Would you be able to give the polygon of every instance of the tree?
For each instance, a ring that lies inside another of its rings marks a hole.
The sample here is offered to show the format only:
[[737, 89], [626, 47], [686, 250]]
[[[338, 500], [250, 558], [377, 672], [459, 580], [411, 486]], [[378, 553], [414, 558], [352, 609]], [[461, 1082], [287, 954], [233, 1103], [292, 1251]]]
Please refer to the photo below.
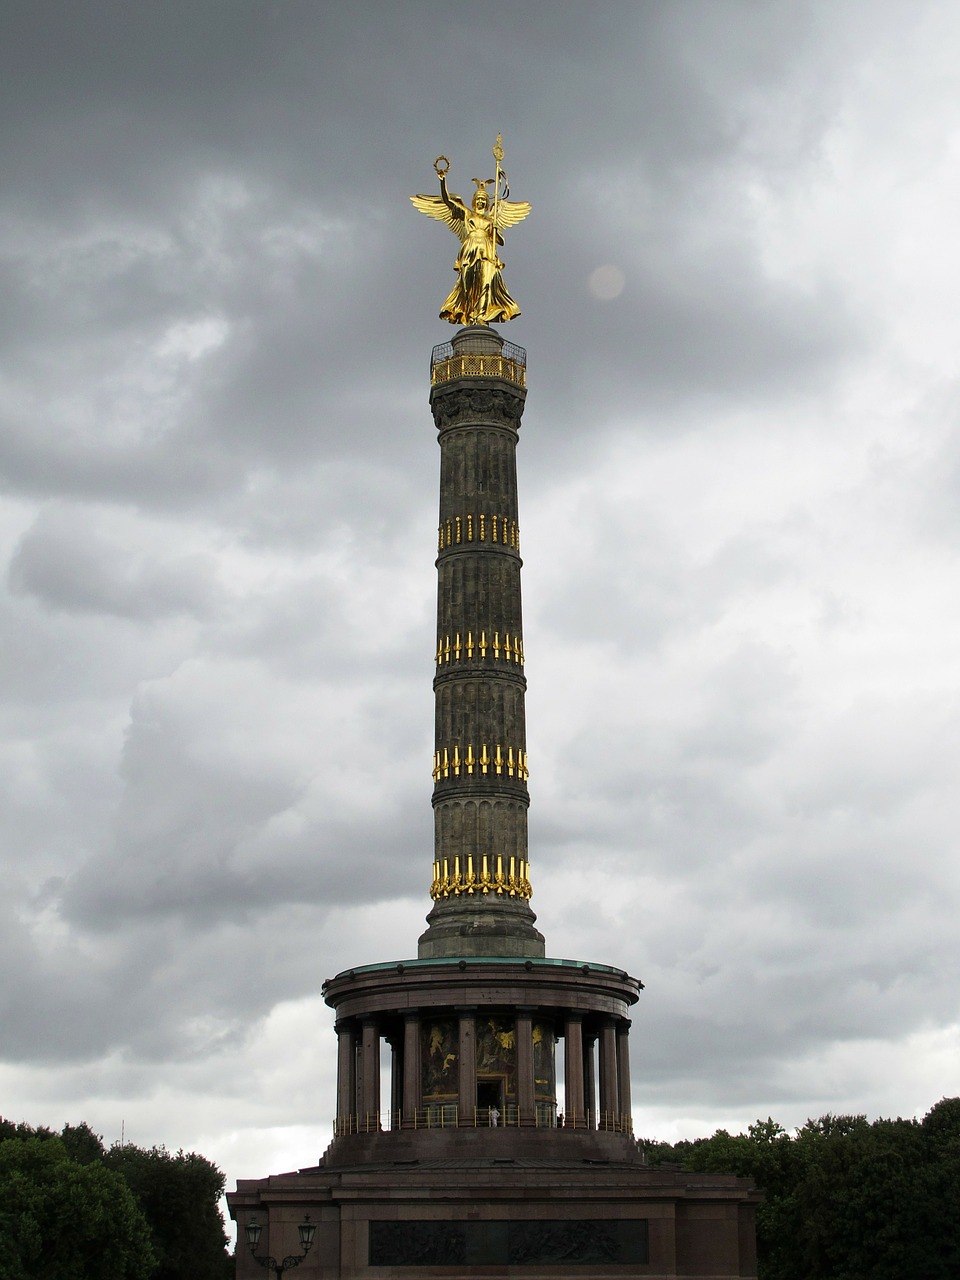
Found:
[[233, 1260], [226, 1252], [227, 1242], [218, 1203], [224, 1187], [224, 1176], [217, 1167], [198, 1154], [180, 1151], [173, 1155], [162, 1146], [147, 1150], [131, 1145], [115, 1145], [105, 1156], [106, 1165], [123, 1176], [148, 1220], [158, 1264], [154, 1280], [219, 1280], [233, 1275]]
[[72, 1159], [61, 1139], [45, 1136], [7, 1137], [0, 1144], [0, 1280], [148, 1280], [156, 1266], [147, 1223], [124, 1179], [97, 1161], [82, 1166]]
[[77, 1163], [84, 1165], [104, 1160], [105, 1152], [101, 1135], [97, 1135], [84, 1121], [79, 1126], [65, 1125], [60, 1135], [62, 1141], [68, 1153]]
[[825, 1116], [809, 1121], [792, 1136], [770, 1119], [751, 1125], [746, 1134], [732, 1135], [721, 1129], [710, 1138], [674, 1145], [644, 1143], [652, 1164], [672, 1159], [701, 1172], [727, 1172], [752, 1177], [765, 1196], [757, 1217], [759, 1280], [899, 1280], [907, 1274], [921, 1280], [956, 1280], [960, 1270], [960, 1099], [943, 1099], [919, 1124], [911, 1119], [867, 1121], [865, 1115]]
[[925, 1158], [919, 1198], [917, 1233], [924, 1243], [929, 1266], [916, 1272], [938, 1280], [960, 1276], [960, 1098], [942, 1099], [925, 1116], [920, 1126]]

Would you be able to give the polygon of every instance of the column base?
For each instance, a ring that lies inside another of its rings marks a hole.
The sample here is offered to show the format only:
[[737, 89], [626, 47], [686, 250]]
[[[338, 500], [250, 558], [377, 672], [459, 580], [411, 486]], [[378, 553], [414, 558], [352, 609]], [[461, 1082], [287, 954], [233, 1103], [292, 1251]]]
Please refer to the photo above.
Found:
[[428, 929], [420, 936], [417, 956], [422, 959], [456, 958], [465, 956], [539, 958], [545, 958], [545, 939], [534, 926], [536, 915], [526, 902], [513, 900], [465, 899], [461, 897], [438, 901], [427, 917]]

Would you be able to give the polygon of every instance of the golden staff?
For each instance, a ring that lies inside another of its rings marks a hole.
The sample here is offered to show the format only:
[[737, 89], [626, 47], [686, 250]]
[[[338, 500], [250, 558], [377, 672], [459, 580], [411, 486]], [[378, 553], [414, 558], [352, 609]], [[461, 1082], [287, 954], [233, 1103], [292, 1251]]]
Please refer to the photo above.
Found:
[[501, 176], [501, 163], [504, 157], [504, 151], [502, 145], [502, 134], [498, 132], [497, 140], [493, 148], [493, 153], [496, 163], [495, 196], [494, 203], [495, 251], [496, 253], [496, 232], [498, 225], [498, 210], [500, 195], [499, 191]]

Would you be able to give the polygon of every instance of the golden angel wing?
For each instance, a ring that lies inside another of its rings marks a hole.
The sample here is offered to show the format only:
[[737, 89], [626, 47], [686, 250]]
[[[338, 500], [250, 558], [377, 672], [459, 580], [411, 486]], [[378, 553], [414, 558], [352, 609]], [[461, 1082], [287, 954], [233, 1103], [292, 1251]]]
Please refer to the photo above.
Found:
[[513, 226], [523, 220], [531, 212], [531, 206], [529, 202], [524, 202], [501, 200], [496, 204], [496, 226], [501, 229]]
[[449, 203], [439, 196], [427, 195], [416, 195], [409, 197], [417, 210], [447, 225], [462, 241], [465, 236], [465, 208], [459, 196], [451, 194]]

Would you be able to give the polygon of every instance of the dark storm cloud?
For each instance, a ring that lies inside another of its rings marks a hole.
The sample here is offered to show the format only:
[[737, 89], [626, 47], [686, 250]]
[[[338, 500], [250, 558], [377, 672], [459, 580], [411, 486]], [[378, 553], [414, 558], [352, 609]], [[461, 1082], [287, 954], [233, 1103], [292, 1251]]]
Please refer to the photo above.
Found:
[[213, 558], [201, 556], [145, 557], [83, 525], [87, 513], [63, 508], [44, 512], [34, 526], [23, 536], [10, 562], [10, 581], [14, 592], [30, 594], [50, 608], [114, 616], [146, 621], [183, 613], [202, 617], [215, 610], [219, 593]]
[[[98, 331], [143, 346], [185, 319], [213, 317], [226, 325], [225, 348], [201, 370], [172, 370], [169, 389], [142, 383], [127, 357], [133, 413], [150, 415], [147, 422], [102, 422], [81, 435], [53, 423], [46, 454], [29, 475], [38, 426], [27, 403], [11, 408], [7, 468], [35, 485], [52, 471], [57, 486], [107, 484], [143, 502], [165, 487], [167, 501], [202, 500], [212, 486], [235, 485], [258, 459], [286, 468], [343, 451], [345, 418], [377, 448], [396, 448], [385, 394], [376, 409], [330, 388], [327, 370], [361, 369], [412, 402], [420, 379], [393, 344], [370, 338], [377, 311], [427, 328], [429, 289], [442, 298], [452, 251], [435, 226], [420, 226], [403, 198], [419, 163], [427, 186], [437, 129], [417, 120], [415, 105], [442, 103], [461, 91], [464, 49], [472, 54], [467, 79], [507, 85], [506, 116], [518, 118], [512, 162], [528, 179], [536, 220], [536, 256], [520, 235], [508, 250], [536, 341], [544, 317], [570, 317], [537, 346], [553, 358], [545, 408], [574, 397], [593, 411], [642, 396], [659, 407], [665, 393], [758, 394], [784, 379], [822, 378], [859, 334], [828, 278], [806, 293], [763, 277], [741, 191], [769, 105], [758, 87], [776, 83], [820, 34], [808, 13], [748, 26], [708, 5], [689, 6], [671, 21], [653, 7], [602, 14], [499, 7], [496, 56], [482, 38], [490, 23], [465, 12], [452, 30], [443, 6], [418, 6], [417, 14], [362, 5], [347, 17], [324, 5], [228, 6], [210, 5], [179, 13], [177, 22], [122, 6], [18, 11], [23, 33], [8, 106], [24, 127], [9, 133], [5, 170], [29, 208], [12, 205], [41, 246], [15, 256], [28, 313], [49, 342], [61, 325], [75, 359], [82, 328], [85, 382], [99, 362], [114, 372], [118, 355], [97, 341]], [[618, 306], [600, 306], [585, 288], [589, 272], [601, 261], [615, 261], [628, 279]], [[814, 148], [824, 106], [798, 91], [791, 104], [798, 153]], [[468, 119], [456, 132], [464, 169], [487, 152], [489, 125]], [[577, 62], [606, 66], [601, 99], [589, 96]], [[231, 454], [217, 453], [217, 422], [230, 423]], [[391, 120], [391, 147], [361, 121]], [[315, 106], [310, 113], [290, 110], [301, 94]], [[114, 376], [98, 397], [116, 405]], [[726, 57], [703, 56], [714, 40]], [[363, 56], [362, 82], [349, 70]], [[536, 36], [534, 67], [524, 52]], [[436, 261], [435, 283], [421, 264]]]

